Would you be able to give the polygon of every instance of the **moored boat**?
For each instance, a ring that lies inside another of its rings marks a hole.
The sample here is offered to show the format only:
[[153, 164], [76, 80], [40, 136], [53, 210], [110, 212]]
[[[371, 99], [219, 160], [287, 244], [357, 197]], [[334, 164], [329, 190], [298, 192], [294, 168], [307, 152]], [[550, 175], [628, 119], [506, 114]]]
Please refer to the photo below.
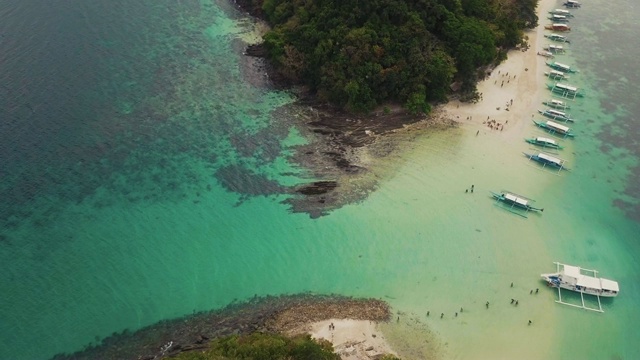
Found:
[[566, 36], [558, 34], [553, 33], [551, 34], [545, 34], [544, 37], [547, 38], [552, 41], [566, 43], [570, 43]]
[[539, 113], [544, 116], [555, 120], [558, 120], [566, 122], [574, 122], [575, 120], [569, 115], [564, 112], [558, 110], [552, 109], [546, 109], [544, 110], [538, 110]]
[[578, 71], [573, 69], [572, 70], [571, 66], [561, 63], [555, 62], [551, 63], [546, 61], [546, 65], [556, 70], [568, 73], [575, 73]]
[[545, 29], [550, 30], [564, 32], [570, 31], [572, 29], [567, 24], [561, 23], [555, 23], [551, 24], [545, 25]]
[[543, 101], [542, 104], [546, 105], [553, 108], [560, 109], [570, 109], [570, 107], [566, 102], [559, 100], [555, 99], [551, 99], [549, 100]]
[[566, 84], [558, 83], [553, 84], [548, 84], [547, 86], [552, 92], [560, 95], [563, 97], [568, 98], [583, 97], [584, 95], [580, 89], [574, 86]]
[[[600, 312], [604, 312], [601, 305], [600, 297], [607, 297], [612, 298], [618, 296], [620, 291], [618, 282], [600, 277], [598, 275], [598, 271], [560, 263], [555, 261], [557, 271], [553, 273], [541, 274], [541, 278], [550, 286], [558, 289], [558, 303], [588, 310]], [[580, 293], [581, 303], [575, 304], [563, 302], [561, 289], [567, 290]], [[585, 294], [595, 296], [597, 300], [598, 308], [587, 306], [584, 297]]]
[[[498, 202], [502, 202], [508, 206], [508, 210], [512, 211], [516, 209], [524, 210], [525, 212], [534, 211], [544, 211], [544, 208], [537, 208], [531, 205], [535, 201], [520, 195], [507, 191], [503, 190], [499, 193], [491, 192], [493, 198]], [[520, 213], [516, 213], [522, 216], [526, 216]]]
[[562, 5], [568, 8], [579, 8], [581, 7], [581, 3], [575, 0], [568, 0]]
[[546, 130], [552, 134], [556, 134], [565, 137], [576, 137], [569, 127], [556, 123], [552, 121], [545, 121], [547, 122], [538, 121], [532, 120], [537, 126]]
[[535, 161], [543, 165], [543, 167], [549, 167], [559, 170], [557, 171], [564, 170], [570, 170], [564, 166], [566, 162], [565, 160], [558, 158], [542, 152], [535, 154], [531, 154], [522, 152], [523, 154], [531, 160]]
[[569, 20], [566, 16], [558, 14], [553, 14], [547, 18], [555, 23], [568, 23], [569, 21]]
[[525, 141], [533, 145], [540, 146], [540, 147], [557, 149], [563, 149], [563, 147], [558, 144], [555, 140], [543, 137], [533, 137], [535, 138], [531, 138], [525, 139]]
[[537, 54], [537, 55], [542, 56], [548, 58], [554, 58], [554, 54], [548, 51], [539, 51]]
[[562, 54], [566, 52], [564, 47], [560, 45], [549, 44], [544, 48], [543, 49], [555, 54]]
[[562, 15], [566, 17], [574, 17], [574, 16], [570, 11], [563, 9], [555, 9], [551, 11], [548, 13], [554, 15], [552, 14]]
[[552, 70], [548, 72], [543, 73], [546, 74], [544, 75], [554, 80], [565, 80], [569, 79], [569, 76], [562, 72], [557, 70]]

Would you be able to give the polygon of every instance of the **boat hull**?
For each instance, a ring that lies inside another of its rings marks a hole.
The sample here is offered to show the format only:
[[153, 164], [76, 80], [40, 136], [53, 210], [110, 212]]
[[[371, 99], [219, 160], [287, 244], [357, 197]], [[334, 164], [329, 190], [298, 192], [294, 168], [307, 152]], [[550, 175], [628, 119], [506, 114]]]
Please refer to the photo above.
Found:
[[570, 106], [568, 105], [561, 105], [548, 101], [544, 101], [546, 102], [542, 102], [542, 104], [548, 106], [552, 108], [559, 109], [570, 109]]
[[526, 142], [536, 146], [539, 146], [544, 148], [563, 149], [563, 147], [556, 144], [545, 142], [538, 141], [534, 139], [525, 139]]
[[534, 120], [534, 124], [539, 127], [547, 131], [551, 134], [558, 136], [567, 137], [575, 137], [575, 134], [574, 134], [570, 132], [565, 132], [552, 128], [541, 122], [538, 122]]
[[569, 282], [563, 281], [561, 273], [553, 273], [549, 274], [541, 274], [542, 279], [551, 287], [559, 288], [580, 293], [596, 296], [605, 297], [616, 297], [618, 293], [609, 292], [598, 289], [595, 289], [583, 286], [576, 285]]

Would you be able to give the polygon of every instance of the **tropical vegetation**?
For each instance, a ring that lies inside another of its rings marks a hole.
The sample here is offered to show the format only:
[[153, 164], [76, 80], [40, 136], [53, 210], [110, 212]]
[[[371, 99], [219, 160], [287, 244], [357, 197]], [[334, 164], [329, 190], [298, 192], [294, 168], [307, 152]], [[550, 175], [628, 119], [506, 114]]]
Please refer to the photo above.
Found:
[[452, 82], [460, 82], [462, 92], [473, 93], [479, 76], [479, 69], [504, 58], [506, 50], [523, 43], [523, 30], [537, 26], [536, 6], [538, 0], [251, 0], [254, 7], [260, 5], [272, 29], [263, 37], [269, 58], [279, 73], [292, 83], [305, 85], [321, 99], [351, 111], [366, 112], [383, 103], [399, 102], [414, 112], [428, 112], [431, 102], [446, 101]]
[[[180, 360], [228, 360], [232, 359], [257, 360], [340, 360], [340, 356], [334, 353], [332, 344], [325, 340], [314, 340], [308, 335], [300, 335], [292, 337], [288, 337], [278, 334], [260, 333], [256, 332], [248, 335], [234, 335], [213, 340], [207, 350], [184, 352], [174, 358]], [[400, 360], [393, 356], [387, 355], [381, 360]]]

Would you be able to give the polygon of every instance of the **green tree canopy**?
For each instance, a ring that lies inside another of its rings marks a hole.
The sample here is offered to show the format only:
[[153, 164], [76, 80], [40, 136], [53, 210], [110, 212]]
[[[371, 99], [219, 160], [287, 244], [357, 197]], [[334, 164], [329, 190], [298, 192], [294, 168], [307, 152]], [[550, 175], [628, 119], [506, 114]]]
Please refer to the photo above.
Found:
[[462, 80], [465, 89], [474, 90], [476, 82], [476, 69], [496, 61], [498, 50], [512, 47], [521, 42], [523, 28], [537, 26], [535, 10], [538, 0], [285, 0], [253, 0], [255, 4], [261, 5], [272, 28], [264, 38], [269, 57], [281, 74], [294, 83], [305, 84], [322, 99], [352, 111], [368, 111], [380, 104], [387, 102], [403, 103], [413, 112], [429, 111], [428, 102], [446, 100], [450, 84], [455, 80]]

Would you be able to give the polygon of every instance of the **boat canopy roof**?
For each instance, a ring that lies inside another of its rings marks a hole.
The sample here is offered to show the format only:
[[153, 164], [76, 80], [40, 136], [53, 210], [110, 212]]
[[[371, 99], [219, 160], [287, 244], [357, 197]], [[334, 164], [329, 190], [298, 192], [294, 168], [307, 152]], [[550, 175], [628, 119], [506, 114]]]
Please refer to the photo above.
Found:
[[577, 280], [576, 285], [585, 287], [593, 289], [602, 289], [600, 279], [598, 278], [585, 275], [580, 275], [580, 276]]
[[513, 194], [506, 192], [502, 195], [508, 200], [524, 206], [527, 206], [529, 202], [528, 200], [520, 197], [514, 194]]
[[565, 103], [564, 102], [559, 100], [553, 99], [552, 98], [551, 103], [558, 105], [563, 105], [564, 107]]
[[560, 23], [555, 23], [551, 25], [555, 28], [566, 28], [570, 27], [566, 24]]
[[576, 285], [586, 287], [593, 289], [599, 289], [618, 292], [619, 290], [619, 286], [617, 282], [612, 280], [586, 275], [581, 273], [581, 268], [576, 266], [567, 265], [565, 264], [562, 272], [564, 281], [571, 280], [566, 277], [572, 278], [575, 281], [570, 281]]
[[552, 14], [552, 18], [556, 20], [559, 20], [566, 19], [566, 16], [558, 14]]
[[581, 273], [580, 271], [580, 267], [570, 265], [566, 265], [566, 263], [563, 267], [563, 274], [569, 276], [576, 278], [577, 278], [583, 275]]
[[560, 124], [556, 123], [552, 121], [547, 121], [546, 124], [549, 127], [565, 132], [565, 133], [569, 131], [569, 127], [564, 126]]
[[556, 144], [556, 141], [548, 138], [542, 137], [536, 137], [536, 141], [541, 142], [553, 144]]
[[568, 70], [570, 69], [570, 66], [568, 65], [556, 62], [555, 61], [554, 65], [561, 68]]
[[546, 112], [557, 116], [561, 116], [565, 117], [566, 115], [566, 113], [557, 110], [551, 109], [547, 109]]
[[612, 280], [601, 278], [601, 286], [603, 290], [607, 290], [612, 291], [619, 292], [619, 286], [617, 282]]
[[563, 14], [570, 14], [570, 11], [563, 9], [554, 9], [553, 11], [554, 13]]
[[563, 47], [564, 46], [551, 44], [547, 46], [551, 49], [554, 49], [563, 50]]
[[[563, 164], [562, 163], [562, 160], [558, 158], [542, 153], [540, 153], [539, 152], [538, 157], [545, 160], [549, 162], [555, 163], [559, 165]], [[578, 267], [578, 271], [579, 273], [579, 269]]]
[[559, 83], [557, 83], [556, 82], [555, 87], [567, 90], [568, 91], [577, 92], [578, 90], [578, 88], [573, 86], [568, 85]]
[[561, 71], [555, 70], [551, 70], [550, 73], [554, 75], [563, 76], [565, 75], [565, 73]]

